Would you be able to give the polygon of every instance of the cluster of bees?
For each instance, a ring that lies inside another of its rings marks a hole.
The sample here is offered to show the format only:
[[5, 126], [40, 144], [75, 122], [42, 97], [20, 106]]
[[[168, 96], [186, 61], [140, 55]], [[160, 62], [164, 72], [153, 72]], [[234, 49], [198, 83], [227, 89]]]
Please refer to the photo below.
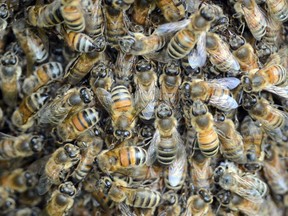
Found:
[[288, 127], [288, 84], [287, 79], [288, 57], [287, 36], [288, 4], [287, 0], [231, 0], [227, 1], [157, 0], [7, 0], [0, 4], [0, 93], [0, 215], [16, 216], [39, 215], [61, 216], [66, 215], [123, 215], [128, 216], [137, 215], [179, 216], [202, 215], [285, 215], [288, 210], [288, 175], [287, 171]]

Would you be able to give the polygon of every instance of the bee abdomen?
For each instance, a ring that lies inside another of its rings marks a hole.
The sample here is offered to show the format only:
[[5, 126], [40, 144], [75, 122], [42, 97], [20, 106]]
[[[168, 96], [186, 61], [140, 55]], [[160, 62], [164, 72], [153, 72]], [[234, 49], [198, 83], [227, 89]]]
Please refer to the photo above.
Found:
[[205, 131], [204, 133], [198, 133], [198, 139], [199, 147], [201, 151], [205, 156], [210, 157], [214, 156], [218, 153], [219, 147], [219, 141], [218, 136], [215, 130], [213, 128], [209, 131]]
[[72, 117], [72, 122], [75, 127], [77, 131], [81, 132], [87, 129], [88, 129], [93, 126], [98, 122], [99, 118], [98, 113], [95, 109], [91, 108], [87, 108], [89, 109], [86, 109], [81, 112], [80, 112]]
[[135, 196], [128, 196], [126, 200], [126, 204], [134, 207], [145, 208], [151, 208], [155, 207], [159, 204], [161, 197], [159, 192], [146, 189], [137, 189], [137, 190], [134, 195]]
[[132, 105], [131, 96], [128, 90], [125, 86], [121, 85], [119, 86], [114, 87], [111, 93], [111, 95], [113, 102], [114, 109], [121, 111], [128, 111], [131, 107]]
[[122, 167], [137, 166], [143, 165], [146, 163], [147, 157], [147, 153], [145, 149], [138, 147], [124, 147], [126, 148], [121, 148], [119, 154], [120, 159], [120, 163]]

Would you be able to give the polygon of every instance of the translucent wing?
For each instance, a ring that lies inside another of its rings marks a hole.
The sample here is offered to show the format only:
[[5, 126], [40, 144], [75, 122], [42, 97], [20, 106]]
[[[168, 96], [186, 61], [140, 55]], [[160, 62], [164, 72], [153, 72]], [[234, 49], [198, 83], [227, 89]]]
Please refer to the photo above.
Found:
[[160, 141], [160, 134], [158, 130], [156, 130], [152, 139], [150, 143], [150, 145], [147, 152], [148, 157], [147, 159], [147, 163], [146, 161], [147, 166], [151, 166], [155, 161], [156, 160], [156, 156], [157, 146]]
[[173, 162], [169, 167], [168, 173], [168, 180], [171, 186], [178, 186], [182, 179], [182, 174], [187, 171], [186, 170], [187, 164], [187, 160], [185, 148], [184, 144], [180, 141], [178, 144], [178, 149], [176, 158]]
[[200, 36], [198, 40], [196, 49], [193, 49], [189, 55], [188, 56], [188, 60], [190, 65], [192, 69], [200, 68], [204, 66], [206, 62], [207, 57], [206, 46], [206, 34], [204, 31]]
[[217, 85], [222, 87], [220, 88], [226, 88], [230, 90], [234, 89], [235, 88], [240, 84], [240, 80], [234, 77], [230, 77], [226, 78], [223, 78], [217, 79], [210, 81], [209, 82], [213, 85]]
[[122, 203], [119, 204], [118, 207], [120, 211], [122, 214], [122, 215], [129, 216], [138, 216], [133, 212], [131, 211], [130, 207], [126, 204], [122, 202]]
[[263, 89], [265, 90], [275, 94], [280, 97], [285, 98], [283, 99], [288, 99], [288, 86], [283, 87], [275, 86], [271, 86], [273, 85], [266, 87]]
[[37, 188], [36, 188], [39, 195], [43, 195], [47, 193], [53, 184], [52, 179], [51, 179], [44, 173], [40, 178], [38, 183]]
[[228, 95], [217, 96], [213, 95], [212, 95], [209, 101], [209, 105], [210, 104], [223, 111], [229, 111], [238, 107], [238, 104], [234, 98]]
[[113, 116], [113, 111], [111, 107], [112, 103], [113, 103], [111, 95], [109, 92], [102, 88], [97, 88], [95, 93], [102, 106], [103, 106], [110, 115], [111, 116]]
[[161, 35], [166, 34], [176, 32], [184, 28], [191, 22], [190, 19], [184, 19], [184, 20], [177, 22], [168, 23], [161, 25], [159, 25], [155, 31], [152, 33], [155, 34]]
[[16, 139], [17, 137], [7, 134], [6, 134], [2, 132], [0, 132], [0, 140], [4, 139], [8, 140], [8, 139], [12, 140], [10, 139]]

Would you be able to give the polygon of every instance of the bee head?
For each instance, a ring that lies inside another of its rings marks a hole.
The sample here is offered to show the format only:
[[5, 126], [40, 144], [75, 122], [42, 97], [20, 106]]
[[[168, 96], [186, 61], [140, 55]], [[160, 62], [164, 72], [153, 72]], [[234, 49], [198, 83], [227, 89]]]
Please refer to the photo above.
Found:
[[119, 39], [119, 44], [120, 48], [124, 53], [128, 53], [131, 52], [132, 48], [136, 42], [134, 38], [131, 36], [124, 36], [126, 37], [121, 37], [123, 38]]
[[41, 136], [36, 136], [32, 137], [32, 138], [29, 144], [30, 144], [30, 148], [31, 148], [33, 152], [40, 152], [43, 148], [44, 147], [43, 142], [43, 137]]
[[66, 182], [64, 183], [59, 186], [59, 191], [63, 194], [65, 194], [72, 197], [76, 194], [76, 190], [72, 182]]

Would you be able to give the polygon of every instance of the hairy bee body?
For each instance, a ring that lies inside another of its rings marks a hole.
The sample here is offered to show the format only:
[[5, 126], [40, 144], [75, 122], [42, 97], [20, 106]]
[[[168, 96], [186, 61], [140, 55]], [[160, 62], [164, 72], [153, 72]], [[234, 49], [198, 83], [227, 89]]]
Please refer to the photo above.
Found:
[[184, 18], [185, 13], [185, 9], [181, 1], [165, 0], [157, 0], [156, 3], [157, 7], [159, 7], [162, 12], [164, 16], [167, 21], [172, 22], [178, 21], [183, 18]]
[[207, 32], [206, 43], [206, 49], [209, 55], [209, 58], [210, 62], [222, 72], [234, 71], [238, 71], [240, 68], [238, 61], [235, 58], [229, 49], [228, 45], [220, 38], [217, 34], [209, 32], [208, 34]]
[[97, 157], [97, 161], [99, 168], [103, 170], [105, 172], [114, 172], [123, 168], [136, 167], [137, 167], [141, 166], [145, 164], [147, 159], [147, 154], [146, 150], [140, 147], [130, 146], [132, 147], [126, 147], [116, 148], [112, 150], [107, 150], [100, 153]]
[[221, 143], [221, 145], [220, 150], [225, 158], [235, 162], [238, 163], [243, 163], [247, 160], [244, 156], [244, 145], [242, 140], [242, 136], [238, 133], [232, 120], [225, 117], [224, 116], [225, 120], [223, 121], [217, 121], [216, 126], [218, 130], [218, 136]]
[[197, 139], [199, 146], [200, 149], [203, 155], [207, 156], [205, 157], [210, 157], [214, 156], [218, 153], [219, 147], [219, 140], [218, 135], [215, 128], [214, 127], [214, 123], [212, 114], [208, 110], [207, 106], [200, 101], [195, 101], [192, 106], [191, 109], [191, 118], [192, 116], [191, 123], [192, 125], [195, 129], [197, 133]]
[[210, 204], [210, 203], [205, 202], [200, 195], [196, 194], [198, 195], [194, 195], [190, 196], [188, 200], [187, 199], [186, 209], [184, 213], [183, 212], [183, 216], [198, 215], [196, 216], [206, 215], [210, 215], [212, 210]]
[[101, 5], [101, 1], [96, 1], [91, 7], [90, 9], [88, 6], [88, 11], [84, 14], [85, 18], [85, 33], [87, 33], [90, 37], [95, 38], [103, 34], [104, 28], [104, 17], [103, 10]]
[[5, 137], [5, 134], [4, 136], [0, 141], [0, 160], [10, 160], [15, 158], [24, 157], [28, 157], [36, 153], [41, 151], [44, 147], [42, 142], [43, 138], [39, 136], [33, 136], [30, 134], [24, 134], [17, 137]]
[[187, 28], [184, 29], [177, 32], [176, 34], [171, 40], [168, 45], [167, 51], [169, 56], [173, 59], [180, 59], [188, 55], [193, 48], [197, 42], [200, 36], [203, 32], [207, 32], [210, 28], [210, 25], [214, 18], [214, 16], [212, 12], [212, 8], [208, 7], [210, 6], [206, 6], [202, 8], [197, 12], [190, 17], [191, 21]]
[[1, 59], [0, 76], [1, 77], [0, 82], [0, 86], [2, 94], [3, 99], [4, 101], [8, 106], [15, 107], [17, 102], [18, 93], [20, 89], [19, 83], [19, 79], [22, 73], [22, 70], [18, 63], [19, 63], [18, 57], [14, 54], [7, 51]]
[[49, 201], [47, 205], [41, 214], [41, 215], [50, 216], [54, 215], [55, 216], [65, 215], [69, 213], [69, 211], [73, 206], [74, 202], [74, 198], [76, 194], [76, 189], [72, 183], [73, 182], [66, 182], [59, 185], [58, 189], [54, 190]]
[[44, 27], [52, 27], [63, 22], [64, 20], [60, 11], [61, 2], [59, 1], [53, 1], [52, 3], [43, 5], [43, 6], [38, 5], [36, 6], [31, 6], [27, 8], [28, 19], [28, 23], [33, 26]]
[[66, 72], [65, 79], [67, 79], [69, 83], [74, 85], [81, 81], [90, 71], [93, 67], [93, 66], [101, 61], [103, 57], [102, 51], [103, 51], [105, 46], [106, 46], [104, 41], [99, 40], [100, 46], [102, 46], [101, 51], [102, 52], [82, 53], [77, 57], [74, 59], [70, 61], [66, 68]]
[[94, 108], [87, 108], [78, 112], [72, 116], [63, 121], [60, 125], [57, 126], [56, 131], [57, 136], [63, 141], [70, 141], [76, 139], [79, 135], [95, 125], [99, 120], [99, 115], [98, 111]]
[[129, 188], [126, 183], [119, 179], [118, 179], [114, 182], [110, 181], [112, 180], [106, 177], [100, 179], [99, 183], [98, 183], [101, 191], [102, 191], [110, 197], [113, 201], [118, 203], [125, 202], [125, 204], [138, 208], [153, 208], [159, 205], [160, 200], [161, 196], [159, 192], [151, 189], [141, 188]]
[[271, 130], [283, 127], [285, 123], [285, 119], [287, 118], [284, 113], [279, 110], [271, 105], [270, 104], [267, 100], [263, 98], [263, 97], [259, 99], [252, 95], [252, 97], [246, 100], [244, 106], [243, 104], [244, 109], [248, 109], [248, 112], [250, 116], [254, 119], [259, 121], [263, 126], [269, 130]]
[[18, 109], [16, 109], [12, 115], [12, 121], [13, 125], [20, 129], [24, 129], [24, 130], [32, 126], [34, 122], [33, 123], [33, 119], [38, 111], [42, 108], [45, 103], [46, 103], [49, 96], [45, 91], [45, 89], [40, 89], [36, 92], [31, 94], [24, 98], [20, 105]]
[[132, 18], [135, 23], [141, 25], [145, 26], [148, 23], [149, 19], [149, 15], [151, 12], [155, 7], [155, 3], [150, 0], [135, 0], [134, 4], [133, 5], [133, 11]]
[[37, 190], [39, 195], [43, 195], [49, 191], [50, 187], [54, 184], [58, 185], [60, 184], [64, 174], [74, 165], [79, 161], [80, 157], [80, 150], [78, 147], [68, 143], [64, 145], [65, 146], [59, 148], [55, 151], [53, 153], [46, 163], [45, 168], [37, 186]]
[[92, 52], [96, 49], [97, 45], [98, 44], [95, 44], [93, 39], [89, 36], [85, 34], [80, 32], [75, 32], [71, 31], [66, 33], [66, 41], [68, 44], [72, 49], [82, 53], [87, 53]]
[[268, 7], [268, 10], [271, 16], [275, 19], [281, 22], [283, 22], [287, 21], [288, 17], [288, 4], [286, 0], [281, 0], [275, 1], [271, 0], [267, 0], [266, 3]]
[[228, 206], [231, 210], [239, 211], [245, 214], [250, 215], [259, 215], [260, 211], [261, 205], [258, 204], [260, 203], [256, 203], [241, 197], [242, 196], [240, 196], [236, 194], [231, 195], [233, 196]]
[[108, 6], [105, 7], [106, 21], [106, 36], [108, 44], [112, 44], [110, 45], [113, 46], [117, 47], [118, 45], [118, 40], [127, 34], [127, 30], [124, 21], [124, 16], [123, 11], [120, 11], [112, 8]]
[[237, 13], [242, 14], [251, 32], [255, 39], [259, 41], [265, 35], [266, 31], [267, 24], [266, 17], [255, 1], [255, 0], [242, 0], [238, 2], [237, 2], [234, 7]]
[[20, 168], [13, 170], [11, 173], [1, 176], [0, 181], [2, 186], [12, 191], [22, 193], [36, 186], [37, 182], [37, 180], [36, 176], [32, 173], [28, 171], [25, 171], [21, 168]]
[[24, 80], [22, 88], [24, 92], [26, 95], [30, 94], [35, 90], [42, 86], [51, 81], [57, 80], [63, 77], [64, 73], [63, 74], [63, 69], [61, 64], [57, 62], [49, 62], [39, 66], [33, 73], [33, 74], [28, 77]]
[[285, 194], [288, 190], [288, 177], [287, 172], [286, 172], [284, 163], [282, 163], [281, 158], [280, 160], [279, 153], [280, 149], [276, 146], [274, 146], [270, 151], [268, 155], [266, 160], [264, 161], [263, 166], [264, 175], [267, 180], [268, 185], [269, 185], [275, 194]]
[[85, 28], [85, 22], [84, 13], [83, 11], [79, 0], [62, 0], [61, 3], [61, 12], [64, 22], [69, 30], [76, 32], [82, 32]]

